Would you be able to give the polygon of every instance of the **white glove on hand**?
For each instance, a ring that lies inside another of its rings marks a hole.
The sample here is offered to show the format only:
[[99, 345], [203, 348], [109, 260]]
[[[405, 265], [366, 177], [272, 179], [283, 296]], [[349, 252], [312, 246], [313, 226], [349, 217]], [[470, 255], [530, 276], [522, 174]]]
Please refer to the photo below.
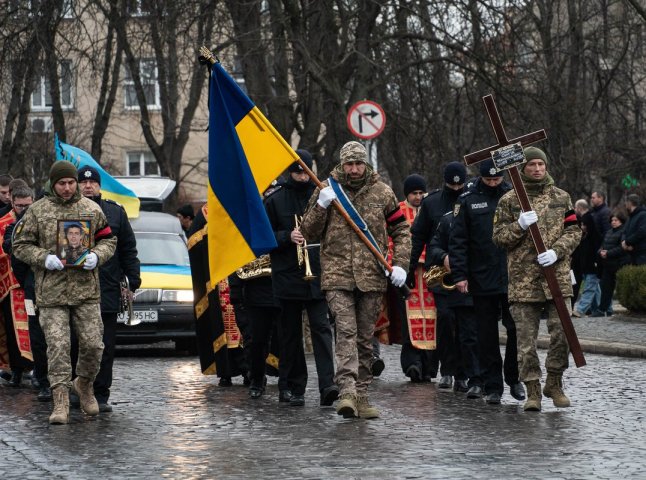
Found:
[[65, 267], [64, 266], [60, 259], [55, 255], [51, 254], [50, 254], [46, 256], [45, 264], [45, 268], [48, 270], [61, 270]]
[[97, 266], [98, 262], [98, 257], [95, 252], [90, 252], [86, 257], [84, 262], [83, 267], [86, 270], [91, 270], [95, 268]]
[[528, 230], [529, 226], [537, 222], [538, 218], [535, 211], [528, 211], [521, 213], [518, 219], [519, 224], [523, 230]]
[[328, 186], [319, 191], [319, 197], [317, 202], [321, 207], [327, 209], [333, 200], [337, 198], [336, 194], [331, 186]]
[[390, 275], [390, 280], [392, 284], [396, 287], [400, 287], [404, 285], [405, 281], [406, 281], [407, 275], [406, 271], [402, 268], [398, 266], [394, 266]]
[[557, 253], [552, 249], [550, 249], [538, 255], [537, 258], [539, 264], [544, 267], [554, 264], [557, 260]]

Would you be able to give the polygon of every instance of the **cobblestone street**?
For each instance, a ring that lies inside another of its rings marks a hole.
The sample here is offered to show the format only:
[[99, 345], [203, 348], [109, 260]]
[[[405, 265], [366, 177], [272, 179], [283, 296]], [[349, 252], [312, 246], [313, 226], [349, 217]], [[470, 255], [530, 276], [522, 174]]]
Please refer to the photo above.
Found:
[[[38, 403], [33, 390], [0, 386], [0, 479], [62, 478], [530, 478], [645, 478], [646, 472], [643, 450], [645, 435], [643, 406], [646, 389], [646, 360], [587, 354], [588, 365], [581, 369], [571, 368], [566, 374], [566, 388], [574, 407], [558, 410], [545, 398], [543, 413], [522, 413], [521, 404], [505, 393], [501, 406], [491, 406], [449, 391], [438, 390], [436, 384], [410, 384], [399, 371], [399, 347], [383, 347], [387, 368], [372, 390], [372, 398], [383, 414], [379, 420], [343, 420], [330, 408], [319, 408], [315, 378], [310, 378], [305, 408], [278, 405], [275, 381], [271, 377], [267, 395], [258, 401], [250, 401], [239, 377], [232, 388], [218, 387], [216, 378], [200, 375], [196, 358], [175, 355], [171, 349], [121, 350], [115, 364], [114, 411], [92, 419], [73, 409], [69, 426], [48, 426], [51, 404]], [[312, 355], [307, 363], [314, 372]]]

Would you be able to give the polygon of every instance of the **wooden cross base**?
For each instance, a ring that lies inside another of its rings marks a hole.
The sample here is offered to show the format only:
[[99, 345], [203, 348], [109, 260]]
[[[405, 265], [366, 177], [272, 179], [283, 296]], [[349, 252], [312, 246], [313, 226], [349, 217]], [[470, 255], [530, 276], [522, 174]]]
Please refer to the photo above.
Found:
[[[466, 165], [472, 165], [491, 157], [491, 151], [519, 142], [523, 147], [547, 138], [545, 131], [541, 130], [510, 140], [508, 140], [498, 111], [492, 95], [486, 95], [483, 99], [488, 116], [499, 144], [464, 156]], [[587, 365], [568, 310], [556, 277], [554, 265], [543, 267], [543, 273], [545, 277], [561, 322], [573, 358], [577, 367]], [[513, 187], [523, 212], [533, 210], [517, 167], [514, 166], [508, 169]], [[528, 228], [538, 254], [543, 253], [547, 250], [537, 224], [533, 224]]]

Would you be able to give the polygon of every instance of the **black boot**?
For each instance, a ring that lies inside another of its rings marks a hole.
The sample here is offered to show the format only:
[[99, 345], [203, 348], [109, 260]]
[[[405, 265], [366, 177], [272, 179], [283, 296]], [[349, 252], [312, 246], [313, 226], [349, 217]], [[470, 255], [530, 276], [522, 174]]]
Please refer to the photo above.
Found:
[[20, 387], [22, 382], [23, 372], [18, 370], [13, 370], [15, 371], [12, 371], [11, 377], [9, 381], [9, 386], [16, 388]]
[[41, 386], [41, 387], [37, 396], [38, 401], [45, 402], [47, 402], [52, 400], [52, 394], [51, 389], [46, 385]]

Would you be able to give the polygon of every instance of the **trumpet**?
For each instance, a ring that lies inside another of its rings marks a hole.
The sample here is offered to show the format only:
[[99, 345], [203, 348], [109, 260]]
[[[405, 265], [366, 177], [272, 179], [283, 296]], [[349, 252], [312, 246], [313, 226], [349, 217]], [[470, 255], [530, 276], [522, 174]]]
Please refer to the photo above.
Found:
[[[308, 247], [307, 243], [304, 239], [301, 244], [296, 244], [298, 262], [299, 266], [305, 266], [305, 273], [303, 279], [306, 281], [313, 281], [316, 277], [312, 272], [309, 257]], [[302, 217], [297, 216], [299, 215], [294, 215], [295, 221], [295, 229], [300, 230], [300, 226], [302, 221]]]
[[454, 290], [457, 286], [454, 284], [446, 284], [444, 280], [445, 276], [450, 273], [444, 266], [438, 266], [436, 265], [431, 267], [428, 271], [423, 274], [423, 278], [429, 288], [440, 286], [447, 290]]
[[133, 300], [132, 296], [130, 292], [130, 287], [128, 278], [125, 274], [120, 282], [121, 295], [120, 302], [120, 313], [124, 314], [125, 320], [124, 324], [127, 326], [134, 326], [140, 324], [141, 320], [135, 318], [133, 310]]

